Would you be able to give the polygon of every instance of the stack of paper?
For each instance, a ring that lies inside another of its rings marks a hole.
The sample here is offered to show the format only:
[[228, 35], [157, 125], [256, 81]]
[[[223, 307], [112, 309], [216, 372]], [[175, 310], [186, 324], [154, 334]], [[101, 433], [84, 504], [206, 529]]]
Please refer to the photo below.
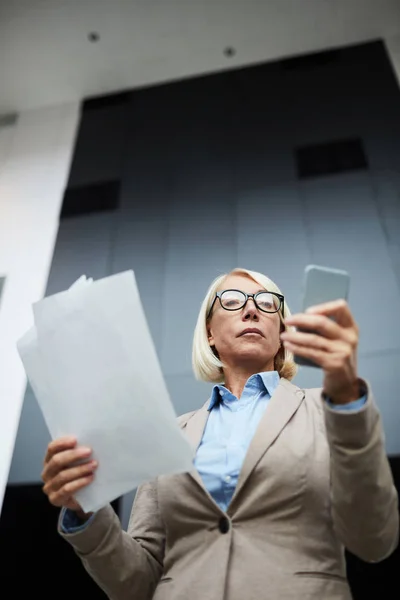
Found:
[[18, 342], [18, 348], [25, 370], [53, 439], [66, 435], [76, 435], [79, 444], [93, 448], [92, 458], [99, 462], [93, 483], [76, 494], [76, 498], [86, 512], [94, 511], [144, 482], [160, 475], [191, 471], [193, 467], [193, 450], [179, 429], [146, 321], [133, 272], [129, 271], [93, 282], [83, 276], [67, 291], [48, 297], [33, 305], [35, 326]]

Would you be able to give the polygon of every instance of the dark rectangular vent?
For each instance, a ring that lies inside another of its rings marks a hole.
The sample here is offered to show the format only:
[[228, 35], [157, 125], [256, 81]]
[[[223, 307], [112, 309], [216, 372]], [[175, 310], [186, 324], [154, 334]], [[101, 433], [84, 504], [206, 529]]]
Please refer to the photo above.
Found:
[[301, 147], [295, 149], [295, 157], [297, 168], [298, 177], [302, 179], [341, 173], [355, 170], [368, 169], [368, 162], [361, 139], [349, 139], [347, 140], [339, 140], [326, 143]]
[[76, 187], [67, 189], [65, 193], [60, 217], [61, 219], [94, 213], [108, 211], [113, 211], [119, 208], [120, 186], [120, 180], [113, 180], [105, 182]]

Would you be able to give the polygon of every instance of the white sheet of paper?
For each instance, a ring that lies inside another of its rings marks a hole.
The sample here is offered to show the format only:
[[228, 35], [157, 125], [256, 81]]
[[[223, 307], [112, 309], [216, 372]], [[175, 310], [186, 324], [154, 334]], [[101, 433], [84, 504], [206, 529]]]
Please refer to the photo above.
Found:
[[35, 326], [18, 343], [18, 349], [27, 374], [53, 439], [68, 434], [76, 435], [79, 445], [87, 445], [93, 449], [93, 456], [99, 463], [93, 483], [76, 494], [76, 498], [86, 512], [94, 511], [142, 483], [160, 475], [191, 471], [193, 467], [194, 451], [179, 429], [147, 324], [133, 272], [129, 271], [93, 282], [81, 277], [68, 291], [47, 298], [34, 305]]

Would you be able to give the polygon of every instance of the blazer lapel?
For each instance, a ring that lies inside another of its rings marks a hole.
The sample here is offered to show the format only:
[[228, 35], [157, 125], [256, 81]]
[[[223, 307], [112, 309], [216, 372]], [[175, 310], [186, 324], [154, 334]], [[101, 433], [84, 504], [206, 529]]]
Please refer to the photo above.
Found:
[[[196, 452], [201, 441], [209, 415], [208, 407], [211, 400], [208, 400], [187, 422], [184, 432], [195, 452]], [[209, 495], [205, 487], [200, 475], [195, 467], [189, 474], [206, 492]]]
[[282, 378], [271, 398], [257, 428], [246, 455], [239, 476], [238, 482], [230, 505], [229, 510], [254, 469], [259, 461], [292, 417], [297, 410], [304, 398], [304, 391], [292, 384], [287, 380]]

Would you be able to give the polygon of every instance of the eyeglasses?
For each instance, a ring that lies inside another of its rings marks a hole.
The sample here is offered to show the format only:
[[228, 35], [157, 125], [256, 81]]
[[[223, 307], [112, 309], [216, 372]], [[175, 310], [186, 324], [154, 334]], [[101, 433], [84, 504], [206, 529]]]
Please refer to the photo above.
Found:
[[284, 296], [273, 292], [267, 292], [261, 291], [254, 294], [248, 294], [236, 289], [229, 289], [221, 292], [217, 292], [208, 313], [207, 320], [211, 314], [211, 313], [216, 300], [219, 299], [222, 308], [228, 311], [234, 311], [242, 309], [246, 304], [249, 298], [252, 298], [256, 307], [263, 312], [272, 314], [282, 310], [282, 315], [284, 310]]

